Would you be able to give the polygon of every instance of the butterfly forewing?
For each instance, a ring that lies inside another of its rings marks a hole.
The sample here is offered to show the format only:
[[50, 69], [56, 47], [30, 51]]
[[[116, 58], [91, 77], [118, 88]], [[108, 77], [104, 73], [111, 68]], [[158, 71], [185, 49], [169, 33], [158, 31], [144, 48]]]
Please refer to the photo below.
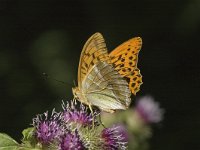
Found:
[[136, 93], [140, 90], [140, 86], [143, 82], [142, 81], [142, 75], [140, 74], [140, 70], [136, 68], [132, 73], [126, 76], [126, 78], [129, 84], [129, 88], [134, 95], [136, 95]]
[[137, 67], [138, 55], [139, 52], [141, 48], [142, 44], [142, 39], [139, 37], [135, 37], [125, 42], [113, 50], [109, 55], [111, 59], [111, 63], [113, 63], [115, 67], [115, 69], [120, 71], [124, 69], [129, 69], [129, 71], [122, 71], [121, 75], [125, 75], [136, 68]]
[[129, 87], [132, 93], [135, 94], [138, 92], [142, 83], [142, 77], [140, 73], [140, 71], [137, 67], [138, 58], [138, 54], [141, 48], [142, 44], [142, 39], [139, 37], [135, 37], [125, 42], [113, 50], [109, 55], [111, 59], [111, 63], [114, 64], [115, 70], [117, 70], [122, 76], [126, 78], [129, 84]]
[[113, 110], [122, 109], [126, 109], [129, 105], [131, 101], [130, 97], [131, 93], [128, 87], [128, 84], [126, 80], [122, 78], [120, 74], [114, 69], [112, 65], [105, 62], [99, 62], [93, 66], [86, 76], [87, 77], [83, 80], [82, 87], [82, 91], [89, 103], [98, 107], [103, 110], [108, 112], [112, 112]]
[[88, 72], [94, 65], [95, 64], [99, 61], [108, 61], [109, 59], [109, 58], [105, 42], [103, 37], [100, 33], [96, 33], [90, 37], [85, 44], [82, 51], [80, 58], [78, 74], [78, 84], [80, 88], [83, 80]]

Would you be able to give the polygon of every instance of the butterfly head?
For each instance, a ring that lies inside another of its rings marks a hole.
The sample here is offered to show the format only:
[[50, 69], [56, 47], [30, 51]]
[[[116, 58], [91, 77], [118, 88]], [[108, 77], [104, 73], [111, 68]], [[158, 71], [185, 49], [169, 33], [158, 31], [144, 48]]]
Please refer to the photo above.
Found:
[[89, 105], [89, 104], [83, 93], [82, 93], [78, 87], [73, 87], [72, 90], [75, 100], [76, 99], [82, 103], [83, 103], [87, 105]]

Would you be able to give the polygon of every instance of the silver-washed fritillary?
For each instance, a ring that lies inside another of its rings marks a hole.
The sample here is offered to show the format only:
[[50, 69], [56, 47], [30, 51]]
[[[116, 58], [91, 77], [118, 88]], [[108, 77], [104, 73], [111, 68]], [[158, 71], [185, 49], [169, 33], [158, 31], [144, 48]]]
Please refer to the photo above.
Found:
[[[129, 106], [131, 101], [130, 96], [131, 96], [131, 92], [128, 84], [123, 74], [121, 76], [120, 70], [118, 70], [116, 61], [114, 61], [115, 57], [110, 57], [112, 53], [109, 55], [107, 51], [106, 45], [103, 37], [100, 33], [96, 33], [91, 36], [85, 44], [82, 51], [80, 58], [78, 73], [78, 87], [73, 88], [73, 93], [75, 97], [81, 102], [89, 106], [92, 112], [91, 106], [96, 106], [100, 109], [107, 112], [113, 112], [118, 109], [127, 109]], [[128, 73], [126, 77], [128, 77]]]

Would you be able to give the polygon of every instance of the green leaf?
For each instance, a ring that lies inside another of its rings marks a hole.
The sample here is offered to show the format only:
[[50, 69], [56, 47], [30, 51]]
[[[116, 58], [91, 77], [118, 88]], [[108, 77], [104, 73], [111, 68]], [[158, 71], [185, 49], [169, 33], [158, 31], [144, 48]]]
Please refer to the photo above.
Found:
[[37, 143], [36, 138], [35, 140], [34, 134], [35, 128], [33, 127], [29, 127], [31, 128], [24, 129], [22, 133], [23, 134], [22, 145], [26, 147], [37, 147], [38, 146]]
[[[31, 147], [30, 145], [28, 146], [24, 144], [21, 144], [21, 145], [18, 143], [12, 138], [6, 134], [2, 133], [0, 133], [0, 150], [41, 150], [41, 148], [37, 147]], [[29, 136], [27, 136], [31, 134], [27, 134], [31, 132], [25, 132], [26, 137], [30, 137]], [[24, 133], [23, 134], [24, 136]]]
[[24, 129], [22, 133], [23, 135], [23, 140], [22, 138], [23, 141], [32, 140], [33, 139], [33, 135], [35, 128], [33, 127], [29, 127], [31, 128]]
[[[43, 150], [39, 148], [33, 148], [25, 147], [21, 146], [23, 147], [17, 147], [19, 148], [15, 150]], [[9, 150], [11, 150], [10, 148]], [[13, 150], [13, 149], [12, 148], [12, 150]]]
[[0, 133], [0, 150], [12, 150], [10, 149], [14, 150], [18, 148], [19, 144], [12, 138], [6, 134], [2, 133]]

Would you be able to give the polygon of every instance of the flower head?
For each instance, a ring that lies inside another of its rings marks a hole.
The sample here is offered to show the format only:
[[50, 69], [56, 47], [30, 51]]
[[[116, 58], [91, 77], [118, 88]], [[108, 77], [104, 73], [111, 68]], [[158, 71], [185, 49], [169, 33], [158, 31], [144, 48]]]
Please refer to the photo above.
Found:
[[58, 149], [63, 150], [81, 150], [85, 149], [79, 135], [78, 136], [78, 131], [76, 130], [73, 132], [69, 132], [71, 131], [66, 132], [61, 139], [60, 148]]
[[49, 144], [55, 140], [58, 140], [60, 136], [63, 132], [62, 126], [60, 124], [60, 113], [56, 113], [53, 109], [52, 115], [49, 118], [48, 113], [49, 112], [45, 112], [44, 114], [37, 115], [37, 117], [33, 119], [33, 125], [35, 128], [36, 129], [35, 132], [36, 139], [43, 144]]
[[95, 125], [98, 125], [98, 122], [96, 118], [96, 117], [100, 114], [96, 112], [98, 111], [94, 111], [94, 112], [93, 116], [92, 113], [88, 113], [87, 111], [87, 107], [86, 107], [82, 104], [77, 108], [75, 108], [75, 106], [73, 102], [71, 104], [69, 103], [68, 102], [66, 106], [63, 102], [63, 106], [62, 104], [64, 110], [63, 114], [63, 118], [65, 122], [69, 125], [69, 124], [73, 124], [73, 123], [77, 125], [85, 127], [86, 126], [92, 127], [92, 124], [94, 118], [94, 120]]
[[106, 128], [102, 130], [102, 134], [101, 135], [103, 142], [103, 149], [106, 150], [116, 150], [120, 149], [124, 150], [126, 149], [126, 145], [128, 140], [127, 138], [127, 134], [124, 127], [122, 126], [114, 126], [110, 128]]
[[163, 118], [163, 114], [164, 110], [160, 108], [159, 103], [154, 101], [152, 97], [148, 96], [145, 96], [141, 98], [137, 101], [136, 106], [136, 111], [139, 115], [144, 121], [144, 122], [149, 123], [156, 123], [160, 122]]
[[[93, 114], [87, 112], [88, 107], [81, 104], [77, 105], [73, 100], [71, 103], [64, 104], [62, 105], [64, 110], [63, 112], [57, 113], [53, 110], [52, 115], [48, 117], [48, 111], [43, 114], [37, 115], [37, 117], [33, 119], [33, 125], [35, 128], [35, 132], [34, 136], [37, 140], [38, 144], [43, 148], [50, 148], [62, 150], [70, 150], [77, 149], [75, 150], [92, 149], [100, 149], [111, 150], [126, 149], [127, 139], [127, 135], [124, 128], [121, 126], [114, 126], [110, 128], [106, 128], [102, 130], [98, 128], [98, 123], [97, 116], [101, 114], [97, 111], [93, 111]], [[94, 122], [94, 127], [93, 125]]]

